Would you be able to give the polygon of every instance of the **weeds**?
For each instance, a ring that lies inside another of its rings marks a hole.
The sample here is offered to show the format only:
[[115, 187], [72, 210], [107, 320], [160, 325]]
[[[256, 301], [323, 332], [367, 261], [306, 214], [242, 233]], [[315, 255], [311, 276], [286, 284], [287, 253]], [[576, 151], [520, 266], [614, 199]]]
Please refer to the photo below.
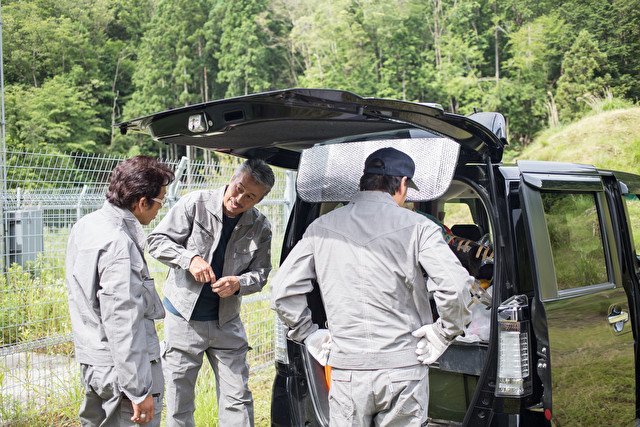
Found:
[[5, 272], [0, 274], [0, 347], [18, 343], [42, 339], [55, 335], [69, 334], [71, 332], [69, 318], [66, 290], [61, 275], [63, 260], [56, 258], [49, 258], [39, 253], [35, 262], [27, 262], [24, 267], [15, 263]]

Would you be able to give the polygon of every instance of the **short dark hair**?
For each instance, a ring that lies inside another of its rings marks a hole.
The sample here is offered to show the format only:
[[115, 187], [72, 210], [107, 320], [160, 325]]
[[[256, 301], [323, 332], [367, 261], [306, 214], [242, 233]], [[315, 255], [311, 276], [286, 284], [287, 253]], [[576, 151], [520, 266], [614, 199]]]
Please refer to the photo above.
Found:
[[[359, 187], [360, 187], [360, 191], [381, 191], [386, 192], [393, 196], [395, 195], [399, 188], [403, 177], [366, 173], [361, 176]], [[378, 159], [372, 159], [367, 165], [374, 167], [384, 167], [384, 163]]]
[[265, 187], [265, 192], [262, 197], [266, 196], [271, 190], [275, 182], [275, 178], [272, 170], [266, 162], [260, 159], [254, 158], [256, 159], [249, 159], [241, 164], [233, 175], [232, 180], [238, 177], [242, 173], [248, 173], [256, 183]]
[[144, 197], [148, 200], [157, 197], [160, 193], [162, 187], [170, 184], [174, 179], [174, 174], [170, 168], [156, 159], [150, 156], [138, 155], [123, 161], [117, 165], [111, 173], [109, 187], [106, 197], [109, 202], [121, 208], [129, 208]]

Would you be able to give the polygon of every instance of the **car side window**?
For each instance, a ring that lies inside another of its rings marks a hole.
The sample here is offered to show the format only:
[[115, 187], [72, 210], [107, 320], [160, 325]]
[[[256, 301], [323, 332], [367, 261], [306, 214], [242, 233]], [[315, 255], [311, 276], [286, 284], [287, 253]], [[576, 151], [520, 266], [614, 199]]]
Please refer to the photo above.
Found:
[[552, 252], [558, 290], [569, 289], [608, 282], [608, 278], [604, 248], [595, 194], [587, 193], [541, 192], [545, 216]]
[[640, 256], [640, 199], [637, 195], [633, 194], [630, 194], [623, 196], [626, 205], [629, 218], [629, 226], [630, 226], [633, 238], [633, 243], [635, 248], [636, 256]]

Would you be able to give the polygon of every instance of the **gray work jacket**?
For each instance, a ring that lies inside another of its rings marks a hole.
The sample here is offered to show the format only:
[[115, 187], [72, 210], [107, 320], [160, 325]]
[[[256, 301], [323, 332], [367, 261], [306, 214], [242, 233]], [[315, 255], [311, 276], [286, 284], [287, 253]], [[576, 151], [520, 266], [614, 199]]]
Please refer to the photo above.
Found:
[[135, 404], [140, 403], [151, 392], [152, 378], [150, 361], [160, 358], [159, 342], [153, 319], [163, 318], [165, 313], [153, 281], [149, 275], [144, 255], [145, 236], [140, 223], [131, 212], [105, 201], [102, 208], [81, 218], [72, 228], [68, 242], [66, 262], [66, 285], [68, 289], [70, 316], [74, 339], [76, 360], [80, 363], [96, 366], [114, 366], [117, 373], [119, 387]]
[[[415, 351], [418, 339], [411, 335], [412, 331], [433, 322], [426, 288], [433, 293], [440, 317], [436, 323], [436, 331], [447, 340], [454, 339], [471, 320], [467, 304], [470, 300], [470, 287], [473, 281], [443, 239], [440, 227], [423, 216], [399, 206], [389, 194], [377, 191], [365, 191], [358, 193], [348, 205], [320, 217], [309, 226], [303, 237], [289, 254], [271, 282], [272, 292], [271, 306], [290, 329], [289, 337], [301, 342], [318, 328], [312, 321], [305, 295], [312, 290], [312, 282], [317, 279], [328, 320], [328, 328], [333, 339], [328, 364], [340, 369], [370, 369], [393, 368], [419, 364]], [[429, 280], [425, 284], [424, 272]]]
[[[148, 237], [149, 253], [158, 260], [171, 267], [162, 292], [184, 319], [190, 319], [204, 283], [197, 282], [188, 270], [192, 258], [198, 255], [210, 264], [221, 235], [223, 216], [223, 197], [226, 186], [215, 190], [195, 191], [183, 196], [162, 220]], [[240, 284], [239, 292], [235, 295], [220, 299], [218, 321], [221, 326], [239, 315], [241, 308], [242, 296], [260, 291], [265, 285], [271, 269], [271, 232], [269, 220], [253, 206], [244, 213], [233, 230], [226, 247], [222, 276], [238, 276]]]

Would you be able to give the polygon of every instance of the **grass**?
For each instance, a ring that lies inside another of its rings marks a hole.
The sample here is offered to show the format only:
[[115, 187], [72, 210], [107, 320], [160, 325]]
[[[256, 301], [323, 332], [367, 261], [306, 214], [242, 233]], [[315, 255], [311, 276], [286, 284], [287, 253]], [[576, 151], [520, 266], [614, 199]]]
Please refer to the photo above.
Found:
[[64, 260], [48, 258], [38, 253], [37, 261], [33, 262], [27, 262], [24, 267], [14, 263], [8, 270], [0, 275], [0, 345], [3, 346], [70, 333], [70, 328], [67, 304], [67, 292], [60, 274], [60, 265]]
[[[79, 370], [75, 369], [71, 374], [71, 382], [67, 375], [62, 374], [58, 376], [54, 374], [47, 378], [43, 386], [43, 380], [37, 380], [20, 385], [24, 392], [28, 392], [29, 404], [25, 405], [24, 401], [18, 400], [9, 394], [0, 394], [0, 421], [1, 425], [22, 426], [73, 426], [80, 425], [77, 416], [80, 403], [83, 398], [83, 389], [80, 383]], [[13, 378], [13, 373], [5, 371], [3, 366], [3, 370], [0, 374], [0, 388], [5, 389], [5, 383], [12, 383], [16, 379], [18, 383], [22, 383], [21, 379]]]
[[520, 159], [553, 161], [577, 163], [594, 165], [599, 168], [619, 170], [624, 172], [637, 173], [640, 156], [640, 107], [624, 109], [604, 112], [596, 115], [591, 115], [571, 124], [544, 131], [536, 137], [535, 141], [520, 152], [505, 152], [505, 161], [511, 161]]
[[[43, 238], [46, 250], [37, 259], [22, 266], [15, 264], [0, 274], [0, 346], [32, 342], [71, 333], [68, 311], [67, 290], [64, 284], [64, 258], [68, 229], [45, 229]], [[25, 378], [18, 378], [18, 374], [4, 366], [0, 366], [0, 425], [32, 426], [67, 425], [78, 425], [77, 414], [83, 394], [79, 378], [58, 382], [52, 373], [48, 378], [54, 385], [40, 386]], [[268, 366], [252, 373], [250, 379], [251, 387], [254, 392], [256, 425], [270, 425], [271, 380], [273, 376], [274, 326], [275, 315], [269, 308], [269, 299], [243, 305], [242, 316], [249, 342], [253, 349], [248, 355], [252, 367]], [[197, 388], [199, 410], [196, 416], [198, 425], [217, 425], [216, 419], [217, 409], [207, 410], [203, 408], [215, 408], [215, 382], [206, 361]], [[25, 404], [12, 397], [8, 389], [16, 384], [23, 389], [33, 389], [34, 395], [40, 403], [36, 405]], [[48, 355], [73, 355], [73, 342], [48, 346], [38, 350], [38, 357]], [[147, 255], [159, 293], [167, 271], [166, 267]], [[159, 338], [163, 338], [163, 322], [156, 322]], [[279, 257], [279, 251], [272, 251], [272, 259]], [[73, 374], [78, 372], [75, 364]], [[268, 287], [262, 292], [268, 294]]]
[[[76, 426], [80, 425], [77, 415], [83, 396], [83, 390], [77, 373], [72, 385], [62, 384], [49, 390], [44, 390], [44, 394], [37, 399], [42, 400], [41, 405], [25, 405], [7, 396], [0, 396], [0, 424], [15, 426]], [[218, 426], [214, 373], [206, 360], [196, 382], [196, 409], [195, 414], [196, 426]], [[270, 427], [271, 386], [275, 372], [274, 366], [270, 366], [251, 373], [249, 381], [249, 386], [252, 391], [254, 400], [254, 418], [256, 427]], [[166, 415], [163, 411], [162, 426], [166, 426]]]
[[[215, 388], [215, 380], [213, 372], [208, 363], [204, 362], [196, 384], [196, 406], [195, 417], [197, 426], [217, 426], [217, 408]], [[259, 371], [253, 372], [250, 376], [249, 386], [252, 391], [254, 400], [254, 418], [256, 427], [266, 427], [270, 426], [271, 387], [275, 371], [274, 367], [270, 366]]]

